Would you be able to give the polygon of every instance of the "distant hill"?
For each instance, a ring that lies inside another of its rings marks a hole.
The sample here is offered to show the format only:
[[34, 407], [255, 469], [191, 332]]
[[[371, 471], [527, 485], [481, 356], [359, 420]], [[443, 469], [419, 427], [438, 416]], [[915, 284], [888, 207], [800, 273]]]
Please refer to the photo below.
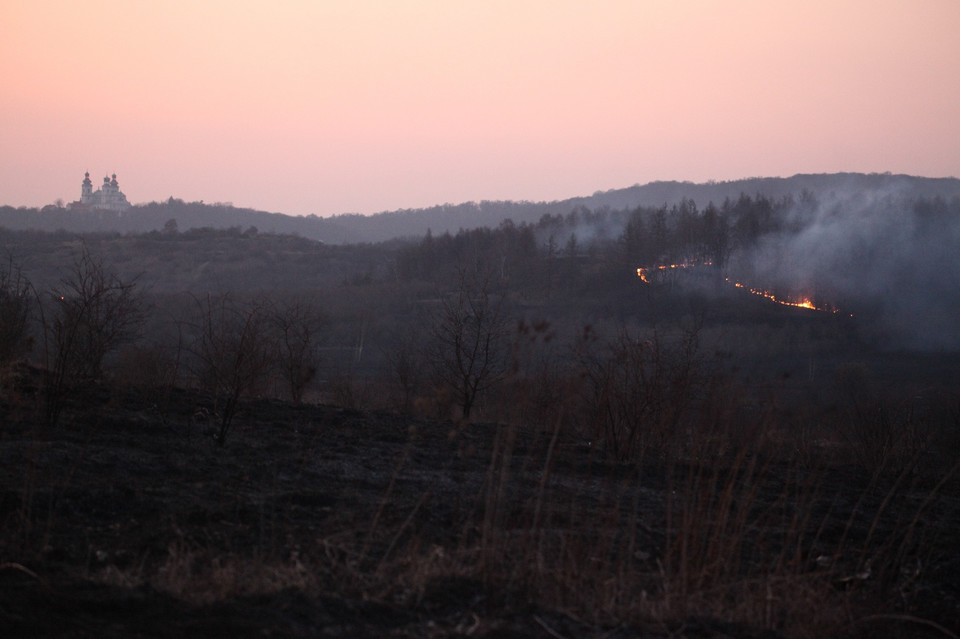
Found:
[[761, 194], [772, 199], [799, 195], [806, 191], [820, 197], [835, 195], [847, 198], [860, 193], [884, 196], [960, 198], [960, 179], [884, 174], [839, 173], [835, 174], [802, 174], [787, 178], [761, 177], [731, 181], [701, 183], [666, 181], [596, 192], [592, 195], [551, 202], [484, 201], [441, 205], [419, 209], [405, 209], [365, 216], [357, 214], [338, 215], [328, 218], [291, 216], [218, 204], [189, 203], [172, 198], [167, 201], [135, 206], [123, 213], [104, 211], [79, 212], [53, 206], [36, 209], [0, 207], [0, 226], [18, 230], [137, 233], [163, 229], [173, 219], [180, 231], [195, 228], [256, 228], [262, 232], [292, 234], [333, 244], [379, 242], [401, 237], [421, 237], [430, 230], [435, 234], [482, 227], [495, 227], [505, 220], [533, 223], [545, 215], [566, 215], [576, 209], [596, 211], [604, 208], [618, 210], [671, 205], [685, 199], [693, 200], [701, 210], [711, 201], [719, 205], [727, 198]]
[[694, 200], [701, 209], [711, 201], [719, 205], [725, 198], [736, 198], [742, 193], [750, 195], [762, 194], [770, 199], [778, 199], [807, 191], [820, 196], [834, 195], [847, 197], [859, 193], [871, 192], [879, 194], [902, 196], [909, 199], [917, 197], [939, 197], [948, 198], [960, 196], [960, 178], [931, 178], [889, 174], [836, 173], [832, 174], [799, 174], [789, 178], [759, 177], [723, 182], [694, 183], [670, 181], [658, 182], [595, 193], [589, 197], [567, 200], [570, 204], [594, 209], [605, 206], [616, 209], [643, 206], [655, 207], [688, 199]]

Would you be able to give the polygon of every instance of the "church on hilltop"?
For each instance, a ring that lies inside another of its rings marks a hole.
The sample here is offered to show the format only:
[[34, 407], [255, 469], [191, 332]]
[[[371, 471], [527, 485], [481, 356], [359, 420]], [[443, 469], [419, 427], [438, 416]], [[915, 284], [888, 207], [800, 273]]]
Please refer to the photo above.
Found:
[[95, 209], [122, 212], [131, 207], [124, 193], [119, 190], [116, 174], [103, 178], [103, 183], [99, 189], [94, 191], [89, 172], [86, 172], [81, 187], [81, 199], [70, 204], [70, 209], [85, 210]]

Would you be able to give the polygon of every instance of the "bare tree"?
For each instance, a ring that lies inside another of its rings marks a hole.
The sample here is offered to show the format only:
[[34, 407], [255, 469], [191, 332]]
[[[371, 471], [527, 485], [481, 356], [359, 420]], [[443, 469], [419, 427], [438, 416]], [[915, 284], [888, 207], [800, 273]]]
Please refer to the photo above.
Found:
[[415, 398], [421, 388], [425, 378], [426, 362], [424, 355], [424, 343], [423, 334], [419, 326], [404, 325], [396, 328], [394, 334], [389, 341], [391, 348], [387, 349], [384, 354], [389, 377], [400, 392], [400, 397], [397, 408], [401, 413], [412, 414], [414, 410]]
[[507, 334], [505, 320], [502, 313], [503, 296], [493, 293], [490, 275], [471, 276], [461, 271], [458, 290], [441, 298], [441, 309], [432, 326], [430, 355], [437, 381], [451, 391], [457, 399], [464, 420], [469, 419], [479, 396], [502, 378], [506, 368], [505, 345]]
[[57, 422], [65, 400], [71, 392], [86, 389], [102, 380], [104, 359], [123, 344], [136, 338], [144, 319], [143, 303], [136, 290], [136, 282], [126, 282], [105, 268], [100, 258], [95, 257], [84, 247], [80, 257], [70, 271], [49, 294], [50, 310], [41, 314], [44, 327], [44, 355], [47, 371], [47, 378], [45, 386], [47, 420], [51, 425]]
[[21, 269], [10, 259], [0, 270], [0, 368], [4, 368], [29, 351], [32, 344], [29, 325], [34, 299], [31, 283], [23, 275]]
[[699, 326], [684, 331], [668, 341], [655, 330], [644, 338], [636, 338], [624, 332], [597, 352], [593, 332], [587, 327], [577, 349], [577, 360], [581, 369], [584, 386], [584, 407], [592, 435], [612, 454], [621, 459], [628, 459], [642, 454], [648, 446], [662, 447], [670, 443], [683, 419], [691, 413], [697, 394], [704, 382], [705, 368], [699, 350]]
[[289, 393], [292, 402], [301, 403], [306, 386], [315, 378], [320, 364], [318, 341], [324, 322], [322, 315], [312, 304], [300, 298], [274, 303], [270, 317], [275, 336], [276, 361], [281, 379]]
[[196, 300], [197, 316], [194, 322], [188, 326], [193, 335], [189, 350], [193, 357], [192, 370], [201, 388], [210, 393], [214, 406], [214, 413], [219, 417], [219, 430], [215, 438], [220, 445], [224, 444], [243, 395], [254, 392], [265, 378], [270, 362], [271, 345], [269, 340], [268, 317], [264, 306], [258, 302], [240, 304], [228, 296], [208, 297]]

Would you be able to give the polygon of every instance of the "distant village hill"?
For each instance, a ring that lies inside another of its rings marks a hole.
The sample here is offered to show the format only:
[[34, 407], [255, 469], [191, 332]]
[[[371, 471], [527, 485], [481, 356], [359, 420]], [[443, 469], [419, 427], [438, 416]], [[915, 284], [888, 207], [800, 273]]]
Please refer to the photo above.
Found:
[[517, 224], [535, 224], [546, 216], [632, 211], [640, 207], [649, 208], [669, 207], [687, 200], [702, 210], [711, 202], [720, 207], [727, 198], [735, 202], [741, 195], [766, 197], [772, 201], [809, 194], [823, 201], [854, 196], [896, 197], [911, 201], [920, 198], [942, 198], [948, 200], [960, 197], [960, 180], [953, 178], [932, 178], [885, 174], [839, 173], [835, 174], [802, 174], [787, 178], [753, 178], [733, 181], [701, 183], [668, 181], [597, 192], [592, 195], [551, 202], [482, 201], [385, 212], [372, 215], [347, 214], [324, 218], [315, 215], [294, 216], [235, 207], [230, 204], [187, 202], [172, 197], [165, 201], [131, 206], [119, 188], [115, 175], [94, 192], [88, 173], [81, 187], [81, 199], [67, 206], [52, 205], [39, 209], [0, 206], [0, 226], [13, 230], [66, 231], [80, 233], [106, 232], [111, 233], [177, 232], [205, 228], [291, 234], [332, 244], [385, 242], [397, 238], [422, 238], [429, 231], [436, 235], [480, 228], [495, 228], [508, 219]]
[[102, 186], [94, 192], [89, 172], [86, 172], [84, 179], [81, 184], [81, 195], [80, 200], [69, 203], [68, 208], [72, 211], [77, 212], [97, 210], [120, 212], [128, 210], [131, 206], [124, 193], [120, 191], [115, 172], [111, 177], [104, 177]]

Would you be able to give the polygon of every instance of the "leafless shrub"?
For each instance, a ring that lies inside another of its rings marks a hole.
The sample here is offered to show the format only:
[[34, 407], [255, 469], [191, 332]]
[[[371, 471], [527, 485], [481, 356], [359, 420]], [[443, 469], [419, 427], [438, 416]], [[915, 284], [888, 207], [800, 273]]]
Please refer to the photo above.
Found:
[[30, 327], [30, 321], [34, 306], [35, 295], [31, 285], [11, 258], [0, 270], [0, 414], [4, 414], [23, 404], [23, 392], [24, 380], [23, 371], [17, 370], [24, 356], [31, 350], [33, 342]]
[[492, 277], [484, 274], [473, 275], [461, 270], [457, 291], [441, 296], [441, 308], [431, 328], [431, 339], [428, 351], [435, 377], [439, 384], [450, 389], [455, 397], [463, 419], [468, 421], [480, 396], [501, 380], [506, 370], [505, 340], [507, 335], [506, 322], [502, 311], [503, 297], [493, 290]]
[[308, 385], [316, 376], [320, 363], [318, 344], [324, 321], [320, 312], [310, 303], [299, 298], [274, 302], [268, 314], [275, 336], [276, 364], [280, 378], [293, 402], [300, 403]]
[[900, 397], [897, 392], [881, 388], [867, 367], [860, 363], [849, 363], [840, 366], [836, 371], [834, 389], [838, 421], [838, 430], [858, 464], [870, 472], [894, 475], [917, 469], [941, 430], [934, 416], [923, 416], [911, 398]]
[[502, 419], [514, 420], [526, 425], [549, 429], [553, 427], [560, 421], [566, 423], [576, 395], [573, 369], [558, 358], [556, 332], [547, 320], [532, 321], [519, 320], [511, 344], [510, 364], [500, 402], [504, 407]]
[[397, 336], [393, 343], [393, 348], [387, 351], [385, 355], [387, 363], [389, 379], [399, 393], [399, 399], [396, 403], [396, 409], [405, 414], [413, 414], [417, 398], [422, 392], [426, 377], [424, 371], [426, 364], [423, 351], [423, 338], [414, 326], [402, 334]]
[[58, 421], [65, 400], [72, 391], [88, 388], [102, 380], [105, 358], [124, 344], [135, 339], [144, 320], [144, 307], [134, 282], [126, 282], [105, 268], [101, 259], [95, 257], [84, 247], [81, 255], [70, 271], [50, 293], [48, 309], [43, 311], [42, 317], [44, 328], [44, 357], [47, 374], [45, 389], [45, 404], [48, 423], [52, 425]]
[[584, 384], [583, 417], [594, 437], [617, 458], [624, 459], [635, 457], [651, 446], [662, 448], [681, 432], [679, 427], [691, 411], [704, 380], [704, 363], [699, 351], [698, 331], [696, 327], [684, 332], [670, 343], [657, 330], [640, 339], [623, 331], [614, 342], [599, 347], [590, 327], [586, 328], [576, 349]]
[[0, 369], [7, 367], [30, 350], [32, 343], [29, 324], [33, 306], [34, 296], [32, 286], [11, 258], [0, 270]]
[[273, 348], [269, 340], [268, 310], [259, 302], [240, 303], [225, 295], [220, 297], [209, 296], [196, 300], [196, 319], [186, 327], [190, 334], [188, 352], [192, 356], [190, 366], [198, 385], [210, 395], [220, 425], [215, 439], [220, 445], [224, 445], [240, 403], [241, 397], [256, 391], [266, 378]]
[[178, 369], [178, 359], [176, 351], [172, 351], [163, 345], [153, 344], [137, 344], [120, 351], [114, 369], [114, 373], [118, 385], [149, 390], [159, 390], [171, 388], [177, 383]]
[[325, 385], [332, 403], [342, 408], [352, 410], [359, 410], [370, 408], [369, 397], [363, 380], [353, 369], [350, 365], [335, 367], [330, 373]]

